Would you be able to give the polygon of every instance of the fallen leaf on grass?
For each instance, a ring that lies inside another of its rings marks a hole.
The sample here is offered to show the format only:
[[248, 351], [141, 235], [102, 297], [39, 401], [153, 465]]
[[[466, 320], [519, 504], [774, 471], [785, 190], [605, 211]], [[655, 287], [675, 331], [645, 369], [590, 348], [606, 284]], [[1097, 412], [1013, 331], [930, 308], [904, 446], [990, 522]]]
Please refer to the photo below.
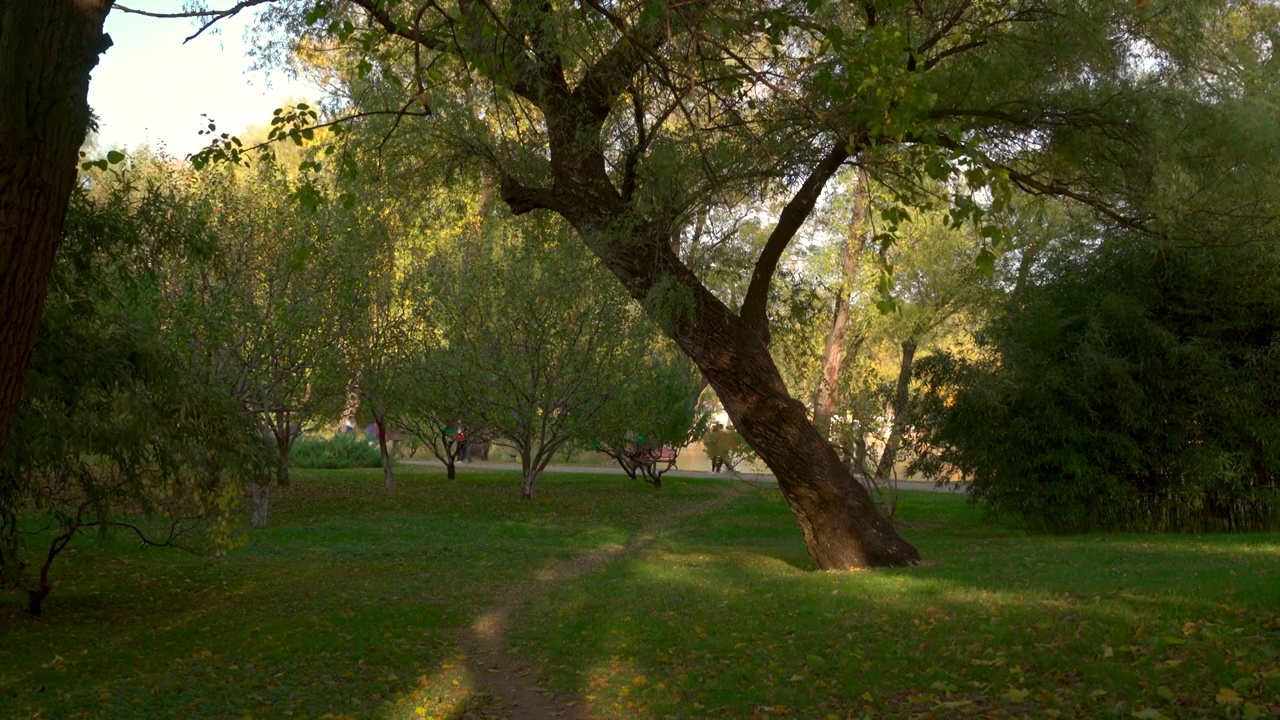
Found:
[[1030, 690], [1010, 687], [1004, 694], [1005, 697], [1014, 702], [1023, 702], [1030, 694]]

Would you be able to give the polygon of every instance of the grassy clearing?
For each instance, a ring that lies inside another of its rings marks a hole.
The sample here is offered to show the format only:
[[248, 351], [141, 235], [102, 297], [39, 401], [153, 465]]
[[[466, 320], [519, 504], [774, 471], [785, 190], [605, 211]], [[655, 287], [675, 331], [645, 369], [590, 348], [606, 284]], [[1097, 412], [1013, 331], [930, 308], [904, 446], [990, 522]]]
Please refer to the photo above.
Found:
[[[739, 493], [729, 511], [689, 521], [660, 536], [652, 546], [533, 600], [518, 620], [511, 643], [564, 697], [582, 700], [598, 718], [906, 717], [1255, 718], [1280, 715], [1280, 535], [1032, 537], [985, 523], [956, 496], [905, 492], [900, 511], [908, 535], [930, 560], [922, 569], [844, 574], [813, 573], [787, 509], [772, 491]], [[0, 594], [0, 717], [483, 717], [484, 703], [470, 696], [475, 668], [460, 650], [457, 630], [517, 582], [558, 561], [625, 541], [635, 530], [718, 491], [709, 485], [675, 479], [659, 493], [618, 476], [548, 476], [536, 502], [519, 502], [516, 475], [403, 475], [396, 493], [384, 493], [378, 471], [295, 472], [295, 486], [276, 497], [271, 525], [225, 559], [211, 559], [83, 540], [59, 568], [43, 621], [29, 621], [17, 596]]]
[[740, 499], [734, 511], [667, 535], [648, 552], [557, 591], [531, 608], [514, 642], [547, 670], [552, 686], [588, 700], [595, 716], [614, 718], [703, 717], [761, 718], [1012, 717], [1140, 718], [1272, 717], [1280, 711], [1280, 535], [1029, 537], [981, 522], [977, 513], [956, 496], [908, 492], [899, 507], [908, 534], [930, 561], [921, 569], [848, 574], [814, 573], [777, 494], [759, 493]]
[[275, 493], [270, 528], [248, 534], [248, 542], [223, 559], [203, 558], [165, 550], [141, 550], [123, 538], [106, 548], [91, 536], [78, 539], [54, 567], [54, 591], [39, 622], [26, 617], [21, 596], [0, 593], [0, 718], [320, 717], [409, 718], [445, 714], [465, 700], [472, 687], [459, 651], [456, 628], [469, 625], [475, 613], [512, 584], [552, 562], [625, 541], [636, 530], [677, 505], [709, 498], [715, 490], [685, 482], [659, 493], [619, 477], [547, 476], [535, 502], [520, 502], [518, 476], [469, 474], [457, 481], [401, 470], [397, 492], [385, 493], [378, 471], [294, 471], [294, 487]]

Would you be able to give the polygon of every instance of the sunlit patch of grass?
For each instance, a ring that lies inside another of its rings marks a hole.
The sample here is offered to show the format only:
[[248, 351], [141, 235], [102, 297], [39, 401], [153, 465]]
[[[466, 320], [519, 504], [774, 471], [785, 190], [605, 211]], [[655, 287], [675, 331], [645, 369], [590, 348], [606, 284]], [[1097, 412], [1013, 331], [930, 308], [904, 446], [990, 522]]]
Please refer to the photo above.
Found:
[[531, 608], [516, 640], [559, 691], [591, 698], [594, 716], [603, 718], [716, 717], [1272, 717], [1280, 690], [1280, 563], [1276, 536], [1115, 536], [1033, 537], [988, 521], [957, 496], [906, 492], [900, 511], [906, 534], [929, 559], [925, 567], [853, 573], [811, 573], [786, 507], [766, 494], [743, 495], [731, 511], [667, 534], [648, 552], [557, 590]]

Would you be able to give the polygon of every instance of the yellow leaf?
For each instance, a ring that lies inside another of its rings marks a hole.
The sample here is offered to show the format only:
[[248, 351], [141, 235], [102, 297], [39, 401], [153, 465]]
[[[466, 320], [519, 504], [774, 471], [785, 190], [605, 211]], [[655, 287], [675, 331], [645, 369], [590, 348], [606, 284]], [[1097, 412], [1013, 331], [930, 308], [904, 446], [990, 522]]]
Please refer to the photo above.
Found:
[[631, 684], [638, 686], [643, 686], [648, 684], [648, 678], [644, 675], [636, 675], [631, 678]]
[[863, 693], [861, 698], [868, 702], [872, 702], [873, 698], [872, 694], [868, 691]]
[[1005, 693], [1005, 697], [1014, 702], [1020, 702], [1026, 699], [1030, 694], [1029, 690], [1010, 687]]
[[1215, 698], [1218, 704], [1233, 706], [1241, 703], [1242, 699], [1238, 692], [1233, 689], [1227, 688], [1220, 688]]

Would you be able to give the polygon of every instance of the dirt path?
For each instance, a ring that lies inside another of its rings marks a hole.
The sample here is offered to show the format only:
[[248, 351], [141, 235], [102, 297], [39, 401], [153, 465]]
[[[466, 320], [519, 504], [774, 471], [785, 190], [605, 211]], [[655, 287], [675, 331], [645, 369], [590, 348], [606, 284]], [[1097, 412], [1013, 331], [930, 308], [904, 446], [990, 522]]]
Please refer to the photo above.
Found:
[[579, 720], [586, 717], [585, 709], [576, 701], [556, 696], [536, 683], [536, 673], [512, 654], [508, 642], [508, 633], [516, 617], [526, 605], [557, 587], [608, 564], [633, 556], [653, 543], [662, 532], [693, 516], [708, 513], [727, 505], [737, 493], [732, 489], [722, 489], [715, 497], [684, 508], [637, 532], [626, 545], [603, 548], [547, 568], [509, 590], [491, 607], [483, 611], [472, 626], [462, 631], [462, 641], [473, 677], [483, 703], [462, 709], [454, 718], [499, 718], [515, 720]]

